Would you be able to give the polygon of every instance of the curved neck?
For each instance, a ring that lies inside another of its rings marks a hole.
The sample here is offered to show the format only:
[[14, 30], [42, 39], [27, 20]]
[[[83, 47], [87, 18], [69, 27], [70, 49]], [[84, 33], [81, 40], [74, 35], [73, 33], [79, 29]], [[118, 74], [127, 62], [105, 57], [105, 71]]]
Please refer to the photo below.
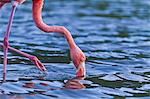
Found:
[[49, 26], [43, 22], [41, 12], [42, 12], [43, 2], [45, 0], [31, 0], [33, 1], [32, 12], [33, 19], [35, 23], [38, 28], [45, 32], [56, 32], [60, 33], [64, 35], [68, 43], [70, 48], [72, 48], [76, 47], [76, 45], [69, 31], [65, 28], [61, 26]]

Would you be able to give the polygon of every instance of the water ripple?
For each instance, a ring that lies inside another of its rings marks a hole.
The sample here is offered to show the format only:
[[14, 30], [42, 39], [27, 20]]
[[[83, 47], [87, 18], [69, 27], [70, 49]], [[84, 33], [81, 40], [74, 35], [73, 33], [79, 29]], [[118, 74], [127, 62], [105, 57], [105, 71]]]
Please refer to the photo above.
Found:
[[[13, 23], [9, 40], [11, 46], [27, 53], [37, 56], [46, 67], [47, 69], [47, 73], [40, 72], [28, 59], [13, 52], [9, 52], [8, 56], [7, 77], [7, 82], [2, 83], [3, 75], [2, 73], [3, 69], [3, 55], [2, 48], [0, 48], [0, 97], [3, 99], [12, 98], [10, 99], [23, 98], [32, 98], [39, 99], [60, 98], [64, 97], [67, 99], [73, 99], [77, 98], [81, 99], [85, 98], [88, 99], [95, 98], [93, 99], [106, 98], [138, 98], [140, 97], [149, 99], [150, 93], [150, 55], [150, 19], [150, 10], [149, 12], [150, 4], [149, 0], [78, 0], [74, 0], [70, 1], [66, 0], [59, 0], [51, 1], [45, 0], [45, 2], [42, 15], [45, 22], [50, 25], [62, 25], [68, 28], [72, 34], [75, 41], [84, 52], [87, 57], [86, 68], [87, 76], [83, 79], [75, 79], [75, 69], [71, 61], [69, 50], [67, 43], [63, 36], [55, 33], [45, 33], [37, 29], [32, 19], [31, 8], [31, 1], [28, 1], [18, 7]], [[0, 15], [0, 42], [2, 42], [5, 34], [9, 16], [11, 14], [4, 14], [10, 12], [10, 4], [2, 8]], [[70, 89], [75, 88], [77, 89]]]

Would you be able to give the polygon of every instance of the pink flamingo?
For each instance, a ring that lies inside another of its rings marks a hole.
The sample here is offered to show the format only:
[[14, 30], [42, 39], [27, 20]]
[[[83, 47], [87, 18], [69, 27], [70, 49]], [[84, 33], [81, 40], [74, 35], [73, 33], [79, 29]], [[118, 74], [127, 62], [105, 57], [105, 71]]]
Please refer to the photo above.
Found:
[[[33, 19], [37, 27], [43, 31], [47, 33], [55, 32], [60, 33], [65, 37], [67, 41], [70, 48], [70, 52], [71, 58], [77, 70], [76, 75], [78, 77], [85, 76], [85, 62], [86, 58], [84, 54], [81, 49], [77, 46], [72, 37], [71, 33], [63, 26], [49, 26], [43, 22], [41, 14], [44, 0], [32, 0], [33, 3], [32, 8], [32, 13]], [[8, 37], [9, 39], [10, 30], [12, 23], [14, 15], [17, 5], [22, 3], [26, 0], [15, 0], [12, 6], [11, 16], [10, 17], [6, 34], [4, 38], [3, 44], [0, 44], [1, 48], [2, 46], [4, 50], [4, 82], [6, 79], [6, 71], [7, 59], [7, 55], [8, 49], [24, 56], [30, 59], [40, 70], [45, 71], [46, 69], [42, 63], [40, 62], [36, 56], [30, 55], [26, 53], [20, 51], [16, 49], [9, 46]], [[9, 0], [3, 0], [1, 1], [0, 2], [0, 8], [6, 3], [12, 2]]]

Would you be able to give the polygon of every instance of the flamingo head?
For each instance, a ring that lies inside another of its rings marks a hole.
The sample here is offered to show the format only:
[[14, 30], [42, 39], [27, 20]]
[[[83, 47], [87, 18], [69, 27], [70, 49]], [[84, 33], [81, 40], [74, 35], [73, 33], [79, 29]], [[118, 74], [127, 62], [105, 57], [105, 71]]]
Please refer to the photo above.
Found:
[[71, 58], [73, 62], [73, 63], [75, 66], [77, 70], [76, 75], [77, 77], [81, 77], [85, 76], [85, 72], [86, 74], [85, 69], [85, 62], [86, 58], [84, 54], [80, 48], [76, 46], [75, 48], [71, 48], [70, 51]]

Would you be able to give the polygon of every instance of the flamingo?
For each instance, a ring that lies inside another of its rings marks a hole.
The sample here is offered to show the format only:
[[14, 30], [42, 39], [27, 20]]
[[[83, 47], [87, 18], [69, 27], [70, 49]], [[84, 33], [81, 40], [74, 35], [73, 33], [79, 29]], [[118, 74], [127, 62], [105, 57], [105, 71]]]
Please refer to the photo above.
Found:
[[[43, 22], [41, 14], [44, 0], [32, 0], [32, 13], [33, 19], [35, 23], [35, 24], [38, 28], [46, 33], [51, 33], [53, 32], [62, 34], [65, 38], [69, 46], [70, 50], [70, 56], [74, 65], [76, 69], [76, 77], [80, 77], [85, 76], [85, 63], [86, 57], [82, 51], [76, 44], [71, 34], [68, 29], [63, 26], [50, 26]], [[10, 17], [6, 33], [4, 39], [3, 44], [0, 43], [0, 48], [1, 46], [4, 50], [4, 78], [3, 78], [5, 82], [6, 78], [6, 72], [7, 58], [7, 54], [8, 50], [13, 51], [21, 55], [22, 55], [30, 60], [42, 71], [46, 71], [46, 69], [42, 63], [41, 63], [37, 57], [23, 52], [9, 46], [9, 44], [8, 40], [10, 32], [13, 19], [15, 12], [16, 9], [18, 5], [23, 3], [23, 2], [27, 0], [14, 0], [13, 5], [12, 3], [12, 8]], [[1, 0], [0, 3], [0, 7], [1, 9], [3, 5], [12, 1], [10, 0]]]

